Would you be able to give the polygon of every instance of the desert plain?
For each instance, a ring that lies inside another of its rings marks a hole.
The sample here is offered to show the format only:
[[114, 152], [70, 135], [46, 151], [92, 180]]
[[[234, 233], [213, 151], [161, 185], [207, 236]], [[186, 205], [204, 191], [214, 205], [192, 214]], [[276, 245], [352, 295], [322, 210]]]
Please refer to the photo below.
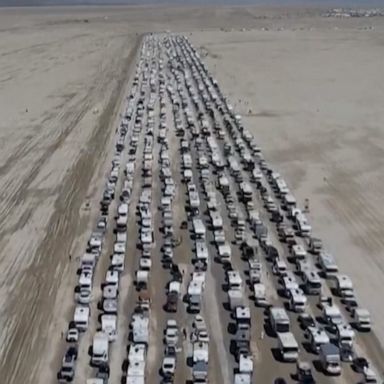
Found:
[[131, 7], [69, 8], [67, 7], [3, 9], [0, 13], [0, 371], [2, 382], [10, 384], [54, 382], [63, 350], [62, 335], [73, 312], [73, 288], [76, 282], [77, 261], [84, 251], [84, 245], [95, 222], [104, 176], [109, 168], [115, 130], [143, 36], [149, 33], [170, 31], [187, 36], [259, 144], [267, 161], [283, 175], [301, 206], [309, 199], [309, 216], [313, 229], [336, 259], [341, 270], [353, 280], [358, 299], [371, 312], [373, 328], [368, 347], [379, 362], [384, 340], [382, 287], [384, 282], [384, 127], [384, 87], [382, 66], [384, 62], [384, 18], [324, 18], [322, 9], [293, 7], [289, 8], [238, 7], [202, 8], [171, 7], [167, 8]]

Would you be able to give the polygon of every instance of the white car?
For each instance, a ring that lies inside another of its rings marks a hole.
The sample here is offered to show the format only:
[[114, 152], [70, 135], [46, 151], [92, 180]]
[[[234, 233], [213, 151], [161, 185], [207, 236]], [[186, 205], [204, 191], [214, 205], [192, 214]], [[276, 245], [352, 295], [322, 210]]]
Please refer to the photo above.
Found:
[[71, 328], [67, 330], [66, 341], [69, 342], [77, 343], [79, 339], [79, 332], [77, 328]]
[[80, 289], [80, 291], [76, 294], [76, 298], [77, 302], [81, 304], [86, 305], [90, 303], [92, 298], [91, 290], [84, 288], [86, 289]]
[[196, 330], [195, 333], [196, 341], [201, 342], [209, 343], [209, 336], [207, 331], [202, 329], [203, 330]]
[[179, 336], [179, 332], [176, 321], [174, 320], [168, 320], [167, 322], [167, 326], [165, 332], [165, 342], [167, 346], [173, 346], [177, 345], [178, 340]]
[[162, 374], [165, 376], [173, 376], [175, 372], [176, 364], [176, 359], [175, 357], [171, 357], [167, 356], [169, 357], [164, 357], [162, 364]]
[[192, 324], [194, 328], [198, 331], [206, 331], [206, 325], [204, 319], [201, 315], [196, 315], [194, 319], [193, 324]]

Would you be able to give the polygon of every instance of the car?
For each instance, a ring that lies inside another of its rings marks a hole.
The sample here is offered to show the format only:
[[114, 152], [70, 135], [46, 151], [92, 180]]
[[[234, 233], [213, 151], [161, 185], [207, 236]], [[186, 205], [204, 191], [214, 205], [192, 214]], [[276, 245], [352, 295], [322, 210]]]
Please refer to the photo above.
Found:
[[199, 342], [204, 342], [209, 343], [209, 336], [207, 331], [202, 329], [200, 330], [194, 330], [196, 331], [192, 334], [192, 338], [196, 338], [194, 339]]
[[68, 348], [66, 352], [65, 356], [73, 357], [76, 361], [77, 360], [78, 352], [78, 351], [77, 347], [73, 346], [72, 346]]
[[176, 321], [169, 319], [171, 320], [167, 320], [167, 325], [165, 331], [165, 342], [167, 346], [176, 346], [178, 341], [179, 336], [179, 332]]
[[168, 377], [170, 376], [173, 377], [175, 372], [176, 366], [176, 359], [175, 357], [171, 357], [167, 356], [163, 358], [162, 367], [161, 369], [163, 376]]
[[316, 323], [315, 320], [310, 314], [306, 313], [302, 313], [298, 316], [298, 320], [302, 329], [305, 330], [309, 329], [307, 328], [310, 327], [316, 327]]
[[364, 369], [368, 368], [370, 364], [369, 365], [369, 361], [366, 358], [362, 357], [358, 357], [354, 359], [352, 363], [354, 370], [359, 373], [363, 373]]
[[72, 346], [73, 347], [69, 347], [64, 356], [62, 362], [62, 366], [60, 370], [57, 375], [58, 380], [61, 381], [61, 380], [72, 381], [74, 377], [75, 371], [75, 367], [78, 353], [77, 348]]
[[173, 252], [172, 247], [168, 245], [163, 247], [163, 259], [166, 260], [172, 260], [173, 256]]
[[206, 324], [204, 319], [201, 315], [197, 314], [194, 318], [193, 325], [192, 323], [193, 328], [194, 328], [199, 331], [204, 330], [206, 330]]
[[79, 339], [79, 332], [77, 328], [69, 328], [66, 335], [66, 341], [72, 343], [77, 343]]
[[164, 352], [164, 356], [169, 357], [176, 357], [176, 348], [173, 346], [167, 346], [169, 345], [165, 346]]
[[297, 379], [299, 383], [306, 384], [315, 384], [315, 380], [314, 380], [310, 364], [308, 362], [302, 361], [298, 361], [296, 365], [296, 373]]

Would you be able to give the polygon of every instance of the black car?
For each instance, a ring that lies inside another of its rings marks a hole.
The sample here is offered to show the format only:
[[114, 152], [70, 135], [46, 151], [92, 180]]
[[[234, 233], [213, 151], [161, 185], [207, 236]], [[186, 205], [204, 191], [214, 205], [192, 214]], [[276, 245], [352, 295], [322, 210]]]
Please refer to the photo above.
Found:
[[65, 356], [69, 357], [73, 357], [76, 361], [77, 360], [78, 352], [77, 348], [75, 346], [71, 346], [71, 348], [70, 346], [66, 352]]
[[306, 313], [304, 313], [299, 315], [298, 320], [302, 329], [305, 330], [309, 327], [313, 327], [317, 325], [316, 324], [314, 318], [310, 315]]
[[369, 363], [367, 359], [363, 357], [358, 357], [353, 360], [353, 364], [352, 364], [355, 371], [361, 373], [365, 370], [364, 369], [369, 367]]

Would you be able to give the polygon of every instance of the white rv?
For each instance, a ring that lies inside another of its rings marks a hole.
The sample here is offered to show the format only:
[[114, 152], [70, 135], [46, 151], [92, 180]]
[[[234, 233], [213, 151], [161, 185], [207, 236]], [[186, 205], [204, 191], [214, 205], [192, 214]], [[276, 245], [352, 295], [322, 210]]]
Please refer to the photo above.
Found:
[[269, 314], [269, 318], [270, 324], [272, 328], [275, 333], [284, 333], [289, 332], [290, 326], [290, 321], [287, 313], [284, 308], [276, 307], [274, 307], [270, 309]]

